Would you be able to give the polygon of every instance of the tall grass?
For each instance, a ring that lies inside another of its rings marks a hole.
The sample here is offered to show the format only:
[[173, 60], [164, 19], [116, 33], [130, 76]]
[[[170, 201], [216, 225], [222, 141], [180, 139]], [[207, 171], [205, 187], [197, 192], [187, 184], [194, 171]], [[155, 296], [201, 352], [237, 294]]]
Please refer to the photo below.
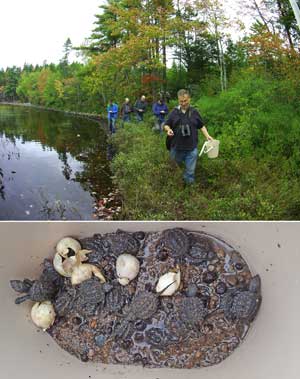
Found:
[[[202, 98], [194, 103], [201, 112], [211, 135], [221, 140], [219, 158], [210, 160], [206, 157], [201, 157], [198, 161], [195, 186], [184, 187], [182, 179], [182, 168], [175, 165], [169, 158], [169, 154], [165, 147], [165, 137], [152, 132], [152, 123], [128, 124], [112, 138], [118, 152], [112, 164], [116, 182], [122, 193], [124, 202], [122, 215], [123, 219], [180, 220], [256, 220], [300, 219], [300, 188], [299, 184], [300, 144], [300, 117], [297, 100], [297, 92], [287, 98], [282, 95], [287, 91], [285, 82], [278, 82], [266, 77], [254, 77], [250, 75], [238, 81], [234, 87], [219, 96]], [[200, 145], [205, 141], [200, 136]]]

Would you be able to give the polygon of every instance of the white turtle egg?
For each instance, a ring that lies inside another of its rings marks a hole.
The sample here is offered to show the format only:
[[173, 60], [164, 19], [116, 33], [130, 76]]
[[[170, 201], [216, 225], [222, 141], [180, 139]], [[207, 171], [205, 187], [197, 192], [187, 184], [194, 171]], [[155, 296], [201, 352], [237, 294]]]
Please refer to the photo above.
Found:
[[31, 310], [31, 318], [35, 325], [41, 328], [45, 331], [47, 329], [54, 323], [56, 314], [53, 306], [50, 301], [45, 301], [43, 302], [38, 302], [34, 304]]
[[161, 276], [156, 286], [156, 292], [160, 294], [160, 296], [171, 296], [176, 292], [180, 285], [181, 275], [180, 271], [176, 271], [178, 272], [169, 272]]
[[118, 278], [119, 283], [124, 286], [137, 277], [140, 268], [140, 264], [137, 258], [132, 255], [128, 254], [125, 253], [118, 256], [116, 263], [116, 270]]

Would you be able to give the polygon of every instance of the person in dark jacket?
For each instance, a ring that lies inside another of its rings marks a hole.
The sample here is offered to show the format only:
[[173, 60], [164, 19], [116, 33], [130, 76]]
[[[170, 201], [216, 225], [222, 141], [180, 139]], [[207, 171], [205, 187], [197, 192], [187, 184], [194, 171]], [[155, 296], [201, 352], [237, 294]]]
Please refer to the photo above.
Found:
[[147, 105], [145, 96], [143, 95], [141, 98], [136, 101], [135, 106], [135, 110], [137, 118], [138, 123], [139, 122], [143, 121], [144, 114], [146, 111]]
[[179, 106], [173, 109], [165, 123], [164, 128], [169, 138], [171, 138], [171, 144], [170, 153], [171, 159], [175, 160], [178, 164], [183, 163], [185, 164], [185, 169], [183, 177], [186, 184], [192, 184], [195, 180], [195, 172], [198, 155], [198, 151], [197, 147], [198, 143], [198, 130], [200, 129], [207, 140], [214, 140], [209, 134], [198, 111], [190, 106], [190, 102], [191, 100], [189, 92], [183, 89], [178, 92], [178, 98]]
[[158, 128], [160, 132], [161, 134], [163, 130], [163, 125], [166, 117], [168, 113], [168, 108], [163, 99], [161, 97], [157, 102], [153, 104], [152, 111], [153, 109], [153, 114], [156, 115]]
[[112, 101], [111, 99], [107, 107], [108, 119], [108, 123], [109, 129], [111, 134], [115, 133], [115, 126], [118, 115], [118, 105], [115, 103], [113, 103], [113, 99]]
[[122, 127], [124, 127], [125, 122], [130, 122], [130, 115], [133, 111], [132, 106], [131, 106], [129, 98], [126, 98], [124, 103], [123, 104], [121, 108], [120, 115], [122, 119]]

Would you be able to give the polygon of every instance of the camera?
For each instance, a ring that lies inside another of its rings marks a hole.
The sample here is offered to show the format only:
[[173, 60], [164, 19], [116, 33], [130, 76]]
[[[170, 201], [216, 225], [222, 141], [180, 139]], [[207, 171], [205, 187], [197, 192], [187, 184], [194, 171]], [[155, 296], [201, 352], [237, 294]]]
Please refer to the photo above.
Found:
[[189, 124], [183, 124], [185, 125], [181, 125], [181, 133], [183, 137], [189, 137], [191, 135], [191, 131], [190, 126]]

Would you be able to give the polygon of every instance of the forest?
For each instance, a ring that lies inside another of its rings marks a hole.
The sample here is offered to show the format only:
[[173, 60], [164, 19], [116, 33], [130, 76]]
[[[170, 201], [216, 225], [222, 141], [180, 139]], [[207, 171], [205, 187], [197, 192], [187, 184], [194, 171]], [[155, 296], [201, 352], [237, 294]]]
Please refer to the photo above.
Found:
[[[21, 102], [57, 109], [98, 114], [106, 118], [106, 105], [111, 98], [120, 105], [127, 96], [133, 101], [144, 94], [149, 104], [156, 100], [159, 93], [170, 93], [169, 110], [176, 105], [176, 92], [186, 87], [192, 95], [192, 103], [200, 112], [211, 135], [221, 141], [219, 158], [212, 160], [199, 158], [196, 174], [196, 184], [190, 188], [184, 187], [181, 181], [182, 169], [173, 165], [165, 147], [165, 138], [152, 131], [154, 120], [150, 105], [144, 122], [139, 124], [133, 122], [118, 130], [111, 140], [118, 151], [112, 162], [114, 178], [123, 198], [122, 219], [166, 219], [257, 220], [300, 219], [300, 148], [300, 32], [289, 0], [248, 0], [237, 2], [236, 11], [229, 11], [230, 1], [208, 0], [107, 0], [95, 16], [94, 29], [81, 46], [73, 46], [69, 37], [64, 45], [60, 62], [0, 69], [0, 101]], [[81, 62], [69, 62], [70, 51], [76, 51], [81, 58]], [[199, 145], [204, 142], [202, 136]]]

